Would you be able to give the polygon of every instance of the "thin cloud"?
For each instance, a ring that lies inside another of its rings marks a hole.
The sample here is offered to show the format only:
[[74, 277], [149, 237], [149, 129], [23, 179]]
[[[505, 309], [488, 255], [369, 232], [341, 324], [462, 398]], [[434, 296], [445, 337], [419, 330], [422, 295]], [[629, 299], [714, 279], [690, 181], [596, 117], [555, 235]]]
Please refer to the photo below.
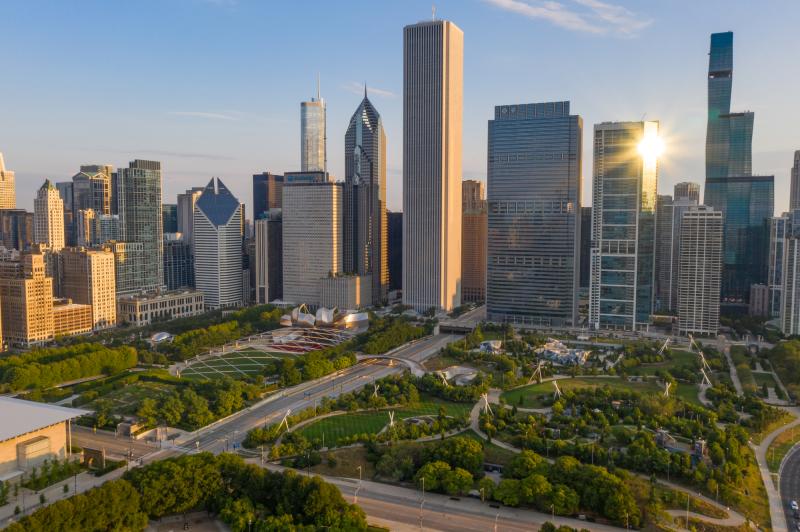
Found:
[[[369, 95], [375, 95], [386, 98], [394, 98], [398, 95], [392, 91], [367, 85], [367, 91]], [[342, 89], [343, 89], [354, 94], [361, 95], [364, 93], [364, 84], [354, 81], [352, 81], [342, 85]]]
[[547, 0], [483, 0], [495, 7], [533, 19], [545, 20], [555, 25], [569, 30], [600, 35], [614, 34], [628, 37], [633, 36], [651, 24], [653, 20], [644, 18], [622, 6], [611, 4], [598, 0], [569, 0], [565, 3]]
[[218, 120], [236, 121], [240, 119], [238, 115], [232, 114], [219, 113], [195, 111], [170, 111], [166, 114], [173, 116], [188, 117]]

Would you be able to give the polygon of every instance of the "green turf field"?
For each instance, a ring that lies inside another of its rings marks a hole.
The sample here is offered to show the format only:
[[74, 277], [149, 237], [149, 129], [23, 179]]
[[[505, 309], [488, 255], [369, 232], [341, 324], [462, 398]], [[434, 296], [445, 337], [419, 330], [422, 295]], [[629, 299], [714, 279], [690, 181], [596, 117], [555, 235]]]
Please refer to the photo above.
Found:
[[[661, 392], [662, 388], [656, 382], [629, 382], [617, 377], [577, 377], [579, 378], [558, 379], [558, 385], [562, 392], [572, 389], [581, 388], [593, 388], [607, 385], [615, 389], [624, 389], [641, 392]], [[523, 397], [521, 406], [532, 408], [543, 407], [542, 396], [552, 396], [554, 389], [552, 382], [544, 382], [540, 384], [534, 384], [504, 392], [501, 396], [509, 405], [520, 405], [519, 398]]]
[[266, 366], [284, 358], [293, 358], [297, 356], [293, 354], [260, 351], [254, 348], [245, 348], [240, 350], [231, 352], [215, 357], [208, 358], [198, 362], [189, 361], [191, 365], [181, 371], [181, 377], [205, 379], [213, 379], [228, 376], [234, 378], [261, 374]]

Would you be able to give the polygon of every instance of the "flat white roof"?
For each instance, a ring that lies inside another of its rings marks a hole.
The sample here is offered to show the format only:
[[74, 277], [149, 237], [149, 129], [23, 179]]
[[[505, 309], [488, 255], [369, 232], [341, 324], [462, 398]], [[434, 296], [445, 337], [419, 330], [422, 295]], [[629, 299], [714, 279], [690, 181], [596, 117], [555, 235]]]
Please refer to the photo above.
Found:
[[0, 441], [5, 441], [27, 433], [35, 431], [48, 426], [84, 415], [90, 412], [84, 410], [76, 409], [7, 397], [0, 397]]

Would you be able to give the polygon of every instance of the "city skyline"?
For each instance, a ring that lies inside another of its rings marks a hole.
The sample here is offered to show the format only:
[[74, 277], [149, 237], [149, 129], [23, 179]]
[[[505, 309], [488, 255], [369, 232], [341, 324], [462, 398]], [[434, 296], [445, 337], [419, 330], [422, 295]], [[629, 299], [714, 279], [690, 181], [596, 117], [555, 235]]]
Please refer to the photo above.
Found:
[[[16, 105], [4, 115], [14, 138], [0, 138], [8, 170], [17, 172], [18, 206], [30, 209], [37, 182], [68, 180], [73, 168], [96, 160], [119, 167], [133, 158], [161, 160], [165, 170], [164, 202], [170, 202], [178, 193], [218, 175], [250, 206], [250, 175], [267, 170], [279, 173], [297, 168], [299, 128], [297, 104], [315, 92], [316, 73], [320, 73], [328, 111], [328, 168], [336, 178], [343, 178], [342, 137], [349, 114], [359, 101], [364, 79], [377, 101], [387, 127], [387, 199], [389, 210], [398, 210], [401, 203], [402, 103], [401, 26], [430, 17], [430, 6], [422, 1], [377, 7], [375, 47], [362, 51], [371, 59], [341, 68], [331, 66], [362, 43], [355, 38], [337, 38], [337, 44], [320, 51], [317, 39], [329, 39], [328, 28], [314, 25], [317, 35], [307, 43], [281, 48], [282, 58], [270, 54], [254, 75], [252, 54], [268, 52], [245, 38], [232, 39], [219, 51], [200, 49], [212, 55], [214, 68], [230, 71], [230, 95], [199, 87], [195, 61], [183, 60], [195, 42], [189, 37], [164, 58], [149, 58], [149, 46], [172, 45], [159, 39], [135, 52], [125, 44], [111, 43], [106, 53], [83, 51], [90, 44], [71, 34], [73, 51], [105, 75], [114, 75], [117, 67], [136, 65], [147, 55], [156, 72], [180, 63], [163, 81], [176, 96], [156, 95], [124, 85], [101, 98], [77, 95], [70, 89], [23, 95], [12, 83], [0, 88], [0, 96]], [[469, 113], [464, 116], [464, 179], [485, 180], [485, 120], [490, 118], [494, 106], [504, 101], [541, 101], [567, 98], [580, 108], [587, 126], [604, 121], [658, 119], [669, 141], [660, 173], [660, 193], [667, 193], [677, 181], [703, 181], [708, 33], [732, 30], [736, 36], [734, 108], [755, 111], [753, 173], [776, 175], [776, 189], [788, 188], [794, 143], [785, 126], [800, 118], [798, 107], [789, 105], [790, 91], [773, 95], [763, 78], [790, 87], [792, 74], [776, 68], [786, 57], [776, 45], [788, 30], [781, 25], [762, 32], [770, 17], [741, 3], [722, 11], [712, 4], [693, 7], [694, 15], [680, 43], [673, 40], [677, 19], [672, 10], [630, 1], [624, 5], [639, 24], [632, 31], [584, 16], [592, 25], [577, 28], [501, 8], [509, 1], [437, 2], [437, 15], [456, 22], [466, 33], [464, 99]], [[10, 15], [23, 22], [8, 33], [12, 41], [20, 30], [42, 41], [3, 62], [12, 80], [33, 67], [47, 75], [61, 75], [70, 62], [39, 55], [63, 31], [54, 27], [55, 19], [85, 16], [99, 28], [116, 19], [142, 16], [123, 7], [62, 13], [55, 4], [35, 30], [26, 25], [29, 8], [22, 3], [9, 5]], [[264, 14], [261, 7], [245, 1], [216, 3], [196, 1], [152, 8], [165, 22], [153, 22], [152, 30], [166, 22], [219, 23], [217, 30], [226, 35], [246, 19]], [[284, 87], [242, 88], [248, 79], [285, 71]], [[570, 73], [578, 66], [594, 77], [591, 90], [572, 80], [562, 64], [569, 55]], [[319, 12], [330, 15], [338, 37], [351, 23], [320, 2]], [[545, 54], [519, 55], [519, 49], [538, 49], [546, 38], [564, 45]], [[553, 72], [547, 79], [519, 72], [519, 60]], [[265, 11], [275, 20], [297, 16], [292, 6]], [[788, 208], [788, 195], [776, 195], [776, 214]], [[611, 91], [620, 80], [630, 89], [623, 99]], [[625, 65], [612, 64], [606, 57], [612, 53], [622, 53]], [[591, 183], [584, 179], [583, 205], [589, 205]], [[583, 172], [591, 176], [592, 162], [584, 153]], [[495, 75], [483, 80], [480, 72], [490, 66]], [[597, 71], [614, 67], [614, 77]], [[120, 124], [109, 133], [107, 124]]]

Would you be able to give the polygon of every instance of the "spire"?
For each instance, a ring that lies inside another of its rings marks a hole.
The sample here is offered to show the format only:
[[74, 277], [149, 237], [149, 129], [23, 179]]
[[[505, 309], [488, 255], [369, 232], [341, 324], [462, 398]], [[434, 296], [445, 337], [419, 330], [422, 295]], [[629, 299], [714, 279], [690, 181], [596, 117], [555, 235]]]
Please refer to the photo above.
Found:
[[[367, 84], [365, 80], [364, 87], [364, 99], [368, 99], [367, 96]], [[1, 154], [0, 156], [1, 158]]]
[[318, 71], [317, 94], [317, 101], [321, 101], [321, 95], [320, 84], [321, 86], [320, 79], [320, 74]]

